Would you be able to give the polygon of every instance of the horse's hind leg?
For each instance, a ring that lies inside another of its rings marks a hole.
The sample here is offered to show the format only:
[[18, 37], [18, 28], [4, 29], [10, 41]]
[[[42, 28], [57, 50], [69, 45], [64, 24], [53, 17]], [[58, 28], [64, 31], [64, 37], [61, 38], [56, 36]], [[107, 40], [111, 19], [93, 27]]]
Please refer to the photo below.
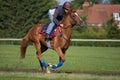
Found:
[[40, 60], [42, 59], [40, 47], [41, 47], [39, 41], [35, 41], [34, 44], [34, 45], [36, 49], [37, 58]]
[[42, 58], [42, 54], [41, 56], [42, 52], [45, 52], [43, 51], [47, 50], [47, 48], [43, 50], [44, 49], [41, 50], [42, 47], [41, 46], [39, 41], [35, 42], [34, 41], [34, 45], [36, 49], [37, 58], [38, 58], [40, 65], [43, 71], [44, 68], [48, 74], [49, 73], [51, 72], [48, 70], [48, 66]]
[[[45, 51], [49, 48], [41, 44], [41, 53], [45, 52]], [[49, 69], [48, 70], [48, 66], [46, 69], [46, 73], [51, 73]], [[48, 64], [47, 63], [47, 65], [48, 65]]]
[[[41, 42], [38, 41], [34, 42], [34, 47], [35, 45], [37, 57], [40, 63], [40, 65], [43, 71], [43, 66], [41, 62], [42, 61], [41, 48], [40, 43]], [[43, 60], [43, 62], [44, 62], [44, 61]]]

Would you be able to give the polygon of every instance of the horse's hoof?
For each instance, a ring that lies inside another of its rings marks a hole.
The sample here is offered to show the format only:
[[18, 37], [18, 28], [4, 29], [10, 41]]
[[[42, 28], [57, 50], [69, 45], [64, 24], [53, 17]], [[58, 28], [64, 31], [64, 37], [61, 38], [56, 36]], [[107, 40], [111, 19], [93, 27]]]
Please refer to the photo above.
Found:
[[47, 64], [49, 65], [47, 66], [52, 67], [52, 64], [50, 63]]
[[46, 69], [46, 73], [49, 74], [51, 73], [49, 69], [48, 70], [48, 66]]

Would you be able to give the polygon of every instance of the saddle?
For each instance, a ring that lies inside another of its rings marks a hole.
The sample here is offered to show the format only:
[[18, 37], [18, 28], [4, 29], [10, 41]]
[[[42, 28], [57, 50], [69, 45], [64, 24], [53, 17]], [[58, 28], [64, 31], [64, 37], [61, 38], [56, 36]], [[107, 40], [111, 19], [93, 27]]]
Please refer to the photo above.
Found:
[[[56, 24], [50, 34], [50, 37], [53, 38], [56, 36], [57, 32], [60, 32], [60, 28], [61, 30], [60, 26], [56, 26]], [[49, 23], [46, 24], [45, 23], [39, 32], [42, 36], [45, 36], [46, 34], [47, 27], [49, 26]]]

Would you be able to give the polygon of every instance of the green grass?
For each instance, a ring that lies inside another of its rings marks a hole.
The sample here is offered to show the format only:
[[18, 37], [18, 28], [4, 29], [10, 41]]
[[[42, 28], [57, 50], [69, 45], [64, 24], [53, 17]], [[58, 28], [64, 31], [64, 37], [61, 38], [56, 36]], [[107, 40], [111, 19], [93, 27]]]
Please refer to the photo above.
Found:
[[[66, 61], [62, 67], [57, 69], [58, 70], [62, 70], [79, 71], [95, 71], [102, 72], [107, 71], [120, 72], [120, 47], [75, 47], [71, 46], [66, 53]], [[29, 46], [27, 50], [26, 57], [25, 59], [21, 60], [20, 61], [19, 54], [20, 53], [19, 48], [21, 46], [13, 45], [0, 45], [0, 68], [16, 68], [21, 69], [19, 68], [26, 69], [34, 69], [39, 68], [39, 63], [36, 57], [35, 50], [36, 49], [32, 46]], [[48, 50], [48, 51], [43, 54], [42, 53], [43, 58], [47, 63], [51, 63], [56, 64], [58, 62], [58, 58], [59, 58], [57, 53], [56, 53], [52, 50]]]
[[115, 75], [117, 76], [109, 75], [110, 76], [106, 75], [108, 76], [104, 75], [100, 75], [86, 74], [73, 74], [59, 73], [45, 74], [37, 73], [33, 73], [19, 72], [0, 72], [0, 80], [120, 80], [120, 76]]
[[[76, 47], [70, 46], [70, 47], [66, 53], [66, 61], [63, 66], [55, 70], [58, 71], [70, 71], [81, 72], [85, 72], [92, 73], [90, 72], [101, 73], [120, 73], [120, 47]], [[39, 63], [36, 57], [35, 49], [33, 46], [29, 46], [27, 50], [26, 57], [26, 58], [22, 60], [21, 61], [19, 57], [20, 49], [19, 51], [20, 47], [19, 45], [0, 45], [0, 69], [38, 69], [40, 68]], [[119, 80], [120, 78], [119, 76], [103, 76], [93, 75], [75, 74], [57, 73], [53, 73], [49, 75], [42, 77], [40, 76], [43, 76], [39, 73], [30, 73], [10, 72], [0, 72], [0, 80], [8, 80], [9, 77], [9, 80], [47, 80], [80, 80], [78, 79], [85, 80]], [[56, 53], [52, 50], [49, 50], [43, 54], [42, 55], [44, 60], [48, 63], [56, 64], [58, 61], [58, 54]], [[29, 77], [30, 74], [33, 77]], [[54, 79], [53, 76], [56, 76]], [[51, 77], [52, 75], [52, 79]]]

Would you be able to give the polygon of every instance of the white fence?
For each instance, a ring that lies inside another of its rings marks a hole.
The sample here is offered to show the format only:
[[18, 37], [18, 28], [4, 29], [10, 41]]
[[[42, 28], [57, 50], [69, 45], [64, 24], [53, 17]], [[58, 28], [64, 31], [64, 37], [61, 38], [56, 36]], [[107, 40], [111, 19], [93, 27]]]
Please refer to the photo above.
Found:
[[[118, 39], [71, 39], [72, 43], [71, 41], [71, 45], [78, 46], [82, 44], [80, 43], [79, 45], [79, 42], [90, 42], [90, 46], [95, 46], [95, 42], [104, 42], [106, 43], [107, 41], [108, 45], [106, 46], [111, 46], [113, 42], [119, 46], [120, 46], [120, 40]], [[0, 38], [0, 44], [21, 44], [20, 40], [21, 41], [23, 40], [21, 38], [17, 39], [19, 38]], [[87, 45], [89, 45], [88, 43]], [[119, 42], [119, 43], [118, 44], [118, 42]], [[104, 44], [105, 43], [103, 43], [103, 44]]]
[[21, 41], [23, 39], [11, 38], [0, 38], [0, 41]]
[[[102, 42], [103, 44], [98, 44], [103, 46], [109, 46], [110, 47], [111, 45], [113, 45], [112, 43], [114, 42], [115, 44], [117, 44], [117, 46], [120, 46], [120, 40], [117, 39], [71, 39], [71, 41], [73, 42], [72, 45], [74, 45], [74, 46], [78, 46], [79, 44], [78, 42], [91, 42], [88, 44], [87, 45], [89, 45], [89, 46], [94, 46], [97, 45], [96, 42], [101, 43]], [[103, 43], [104, 41], [105, 43]], [[115, 47], [116, 45], [114, 45]], [[80, 44], [81, 45], [81, 43]], [[117, 42], [117, 43], [116, 42]], [[119, 43], [118, 43], [119, 42]], [[106, 44], [105, 44], [106, 43]], [[85, 44], [86, 45], [86, 44]], [[104, 45], [103, 45], [104, 44]]]
[[[81, 41], [86, 42], [90, 41], [88, 42], [120, 42], [120, 40], [118, 39], [71, 39], [71, 41], [77, 41], [75, 42]], [[23, 39], [11, 38], [0, 38], [0, 41], [21, 41]]]
[[71, 39], [71, 41], [77, 41], [75, 42], [80, 41], [89, 42], [87, 41], [92, 42], [120, 42], [120, 40], [116, 39]]

